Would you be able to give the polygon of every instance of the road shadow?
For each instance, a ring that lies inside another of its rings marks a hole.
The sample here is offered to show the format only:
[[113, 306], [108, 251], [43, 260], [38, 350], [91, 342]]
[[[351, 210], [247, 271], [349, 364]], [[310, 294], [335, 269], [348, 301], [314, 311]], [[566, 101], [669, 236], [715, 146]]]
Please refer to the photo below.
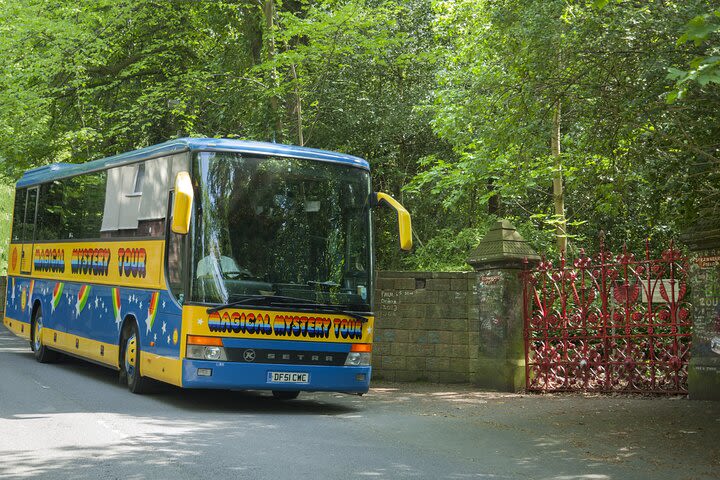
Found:
[[351, 413], [362, 410], [361, 406], [348, 405], [347, 403], [333, 403], [333, 398], [345, 395], [322, 392], [301, 392], [300, 397], [294, 400], [280, 400], [273, 398], [270, 392], [249, 390], [242, 391], [183, 389], [167, 385], [160, 385], [152, 395], [156, 399], [181, 410], [196, 412], [255, 413], [305, 415], [339, 415]]
[[[131, 394], [124, 385], [120, 384], [118, 371], [64, 354], [57, 362], [49, 365], [36, 365], [40, 368], [55, 369], [72, 376], [77, 375], [95, 384], [90, 389], [98, 389], [112, 390], [114, 394], [127, 396], [127, 401], [120, 403], [127, 411], [118, 411], [114, 413], [134, 413], [133, 405], [141, 398], [150, 398], [154, 401], [164, 403], [167, 407], [171, 407], [189, 412], [261, 414], [323, 415], [340, 415], [355, 412], [362, 408], [361, 402], [339, 402], [333, 401], [338, 398], [350, 397], [349, 395], [324, 392], [301, 392], [300, 397], [294, 400], [277, 400], [268, 391], [238, 391], [203, 389], [184, 389], [159, 382], [154, 382], [149, 393], [141, 396]], [[27, 342], [15, 336], [3, 327], [0, 331], [0, 364], [7, 365], [11, 362], [2, 361], [2, 357], [10, 356], [23, 357], [16, 360], [22, 362], [36, 362]]]

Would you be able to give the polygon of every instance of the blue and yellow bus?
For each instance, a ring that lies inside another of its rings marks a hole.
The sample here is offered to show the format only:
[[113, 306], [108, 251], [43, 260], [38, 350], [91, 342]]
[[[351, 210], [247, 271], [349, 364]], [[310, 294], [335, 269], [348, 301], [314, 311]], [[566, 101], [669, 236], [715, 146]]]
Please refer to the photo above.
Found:
[[186, 138], [82, 164], [54, 164], [27, 171], [17, 182], [9, 257], [4, 326], [29, 341], [37, 361], [49, 363], [66, 354], [115, 368], [133, 393], [146, 392], [152, 379], [187, 388], [250, 389], [270, 390], [277, 398], [296, 398], [299, 391], [335, 391], [362, 394], [369, 389], [373, 332], [373, 254], [372, 215], [374, 207], [384, 203], [397, 211], [401, 249], [412, 248], [410, 216], [391, 196], [371, 191], [369, 164], [360, 158], [332, 152], [277, 144], [219, 139]]

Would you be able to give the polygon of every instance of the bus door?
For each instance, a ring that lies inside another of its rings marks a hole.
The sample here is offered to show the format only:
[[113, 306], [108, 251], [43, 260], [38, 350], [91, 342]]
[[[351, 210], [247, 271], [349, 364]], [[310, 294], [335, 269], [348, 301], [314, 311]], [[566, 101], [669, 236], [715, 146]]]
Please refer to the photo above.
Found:
[[22, 245], [20, 267], [20, 274], [30, 274], [32, 270], [34, 239], [35, 228], [36, 222], [39, 187], [30, 187], [27, 191], [24, 213], [24, 220], [22, 224], [22, 228], [21, 237]]

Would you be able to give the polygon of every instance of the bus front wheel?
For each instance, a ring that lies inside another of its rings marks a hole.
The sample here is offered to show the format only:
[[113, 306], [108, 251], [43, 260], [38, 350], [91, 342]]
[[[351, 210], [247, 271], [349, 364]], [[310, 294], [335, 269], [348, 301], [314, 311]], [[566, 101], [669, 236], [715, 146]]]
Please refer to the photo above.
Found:
[[57, 361], [58, 357], [58, 353], [45, 346], [42, 342], [43, 320], [42, 309], [38, 308], [32, 320], [31, 335], [31, 347], [34, 352], [34, 355], [37, 361], [41, 363], [51, 363]]
[[120, 374], [121, 380], [126, 380], [128, 388], [132, 393], [139, 394], [146, 393], [149, 389], [149, 379], [145, 378], [141, 376], [140, 361], [140, 345], [137, 325], [133, 322], [130, 327], [125, 330], [121, 344], [123, 348], [121, 357]]

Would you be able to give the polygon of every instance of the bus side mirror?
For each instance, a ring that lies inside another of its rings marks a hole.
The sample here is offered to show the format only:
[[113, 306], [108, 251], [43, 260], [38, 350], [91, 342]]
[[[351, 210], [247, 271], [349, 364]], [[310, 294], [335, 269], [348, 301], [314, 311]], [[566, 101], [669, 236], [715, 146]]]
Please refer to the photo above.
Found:
[[407, 251], [411, 250], [412, 246], [412, 235], [411, 218], [409, 213], [401, 204], [388, 194], [380, 192], [373, 193], [374, 199], [374, 203], [377, 205], [386, 205], [396, 210], [398, 217], [398, 221], [400, 244], [400, 249]]
[[194, 192], [190, 176], [188, 172], [183, 171], [177, 173], [175, 181], [174, 194], [174, 203], [173, 207], [171, 228], [172, 232], [183, 235], [187, 234], [189, 231], [194, 196]]

